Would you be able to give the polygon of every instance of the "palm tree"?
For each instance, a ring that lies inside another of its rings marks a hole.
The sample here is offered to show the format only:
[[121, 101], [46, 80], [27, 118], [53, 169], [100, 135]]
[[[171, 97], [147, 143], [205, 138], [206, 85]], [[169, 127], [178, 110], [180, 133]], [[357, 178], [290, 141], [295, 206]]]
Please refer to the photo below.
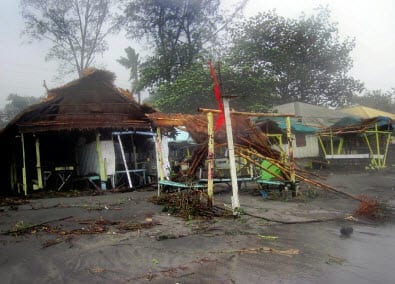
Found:
[[133, 48], [129, 47], [128, 46], [125, 50], [126, 54], [126, 57], [121, 57], [116, 61], [119, 63], [123, 66], [128, 69], [130, 69], [130, 76], [129, 80], [131, 81], [131, 90], [132, 94], [136, 94], [138, 99], [138, 103], [140, 104], [141, 103], [141, 99], [140, 90], [137, 89], [139, 78], [139, 74], [138, 70], [140, 65], [139, 56], [139, 55]]

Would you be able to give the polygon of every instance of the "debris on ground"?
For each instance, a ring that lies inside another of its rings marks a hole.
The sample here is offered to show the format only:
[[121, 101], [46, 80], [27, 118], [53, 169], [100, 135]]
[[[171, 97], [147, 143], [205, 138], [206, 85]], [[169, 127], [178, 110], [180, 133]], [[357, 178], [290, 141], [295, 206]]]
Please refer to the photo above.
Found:
[[150, 198], [150, 201], [158, 205], [164, 205], [163, 212], [167, 212], [170, 214], [185, 218], [186, 219], [190, 219], [194, 217], [202, 217], [206, 218], [219, 217], [229, 217], [233, 216], [232, 212], [221, 207], [217, 206], [211, 206], [208, 199], [208, 195], [203, 192], [196, 190], [191, 191], [185, 191], [181, 192], [164, 194]]

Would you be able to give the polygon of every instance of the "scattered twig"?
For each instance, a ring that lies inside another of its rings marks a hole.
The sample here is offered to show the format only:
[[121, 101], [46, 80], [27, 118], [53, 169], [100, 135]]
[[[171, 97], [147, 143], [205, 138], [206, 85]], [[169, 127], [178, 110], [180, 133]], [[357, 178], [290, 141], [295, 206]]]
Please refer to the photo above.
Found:
[[300, 254], [299, 253], [299, 249], [292, 249], [282, 250], [274, 248], [266, 247], [260, 247], [256, 248], [246, 248], [235, 250], [227, 250], [213, 251], [210, 253], [256, 253], [260, 252], [271, 253], [288, 256], [289, 257]]
[[10, 230], [7, 231], [2, 233], [4, 235], [18, 234], [22, 234], [27, 232], [35, 228], [54, 222], [66, 220], [71, 218], [74, 216], [67, 216], [69, 217], [65, 217], [51, 220], [47, 221], [37, 224], [30, 225], [24, 226], [21, 228]]
[[303, 224], [312, 223], [325, 222], [339, 220], [344, 219], [341, 217], [334, 217], [330, 218], [314, 219], [298, 221], [286, 221], [273, 219], [265, 217], [252, 214], [244, 211], [243, 214], [256, 218], [262, 219], [266, 221], [283, 224]]

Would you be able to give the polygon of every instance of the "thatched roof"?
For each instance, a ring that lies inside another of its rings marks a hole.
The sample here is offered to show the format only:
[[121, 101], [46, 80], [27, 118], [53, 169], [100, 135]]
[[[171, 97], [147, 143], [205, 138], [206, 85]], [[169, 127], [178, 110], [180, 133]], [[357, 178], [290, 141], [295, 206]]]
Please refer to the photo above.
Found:
[[[208, 134], [207, 116], [204, 114], [195, 115], [185, 114], [172, 114], [154, 113], [146, 115], [152, 120], [154, 126], [159, 127], [178, 127], [183, 126], [193, 139], [198, 145], [195, 149], [191, 159], [191, 164], [187, 174], [189, 176], [193, 176], [196, 172], [199, 165], [207, 158]], [[264, 156], [276, 159], [280, 158], [280, 153], [270, 147], [270, 143], [268, 138], [259, 126], [258, 128], [248, 117], [244, 116], [231, 115], [233, 138], [236, 147], [252, 149]], [[225, 127], [223, 126], [220, 130], [216, 131], [215, 130], [214, 139], [216, 145], [227, 145], [227, 141]], [[216, 114], [214, 114], [214, 119], [216, 119]]]
[[61, 87], [49, 90], [47, 99], [43, 102], [32, 106], [27, 109], [10, 122], [7, 128], [17, 127], [19, 131], [26, 132], [35, 132], [80, 129], [112, 128], [121, 129], [127, 129], [131, 128], [140, 129], [150, 129], [150, 123], [145, 114], [156, 112], [153, 108], [145, 105], [141, 105], [136, 102], [128, 91], [122, 90], [114, 86], [115, 75], [110, 72], [101, 70], [91, 69], [81, 78], [71, 82]]
[[319, 133], [322, 135], [337, 135], [341, 136], [342, 135], [357, 134], [364, 133], [369, 130], [374, 130], [376, 126], [379, 131], [392, 131], [393, 129], [392, 120], [387, 117], [378, 117], [366, 119], [360, 119], [353, 117], [345, 117], [332, 126], [328, 128], [324, 129]]
[[364, 106], [355, 106], [347, 108], [346, 108], [339, 110], [349, 115], [353, 115], [359, 117], [363, 119], [366, 119], [378, 117], [389, 117], [389, 118], [394, 120], [395, 118], [395, 114], [387, 112], [372, 108]]

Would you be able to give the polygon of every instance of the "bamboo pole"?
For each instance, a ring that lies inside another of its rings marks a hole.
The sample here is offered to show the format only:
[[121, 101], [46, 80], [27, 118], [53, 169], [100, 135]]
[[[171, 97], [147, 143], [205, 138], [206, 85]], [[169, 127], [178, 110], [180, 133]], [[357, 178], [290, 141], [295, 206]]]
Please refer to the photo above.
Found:
[[380, 148], [380, 142], [378, 130], [378, 126], [376, 122], [375, 127], [375, 131], [376, 145], [377, 157], [378, 167], [381, 168], [382, 168], [382, 161], [380, 157], [381, 153]]
[[374, 153], [372, 148], [370, 144], [369, 138], [367, 136], [365, 132], [364, 135], [368, 148], [370, 152], [371, 157], [372, 156], [371, 161], [372, 167], [373, 165], [376, 169], [378, 166], [376, 160], [374, 157]]
[[[296, 183], [295, 174], [295, 165], [293, 151], [293, 145], [292, 141], [291, 122], [290, 117], [286, 117], [287, 136], [288, 144], [288, 153], [289, 167], [289, 171], [290, 181], [292, 182], [292, 186], [295, 187], [295, 181]], [[296, 188], [295, 191], [296, 193]]]
[[296, 175], [298, 179], [299, 179], [314, 186], [316, 186], [328, 191], [343, 195], [354, 200], [361, 202], [363, 202], [363, 200], [362, 199], [358, 197], [342, 191], [336, 189], [328, 185], [306, 178], [300, 175]]
[[341, 154], [343, 147], [344, 142], [344, 138], [342, 137], [340, 137], [340, 140], [338, 146], [337, 154]]
[[383, 162], [383, 167], [387, 166], [386, 165], [386, 161], [388, 152], [389, 145], [391, 140], [391, 133], [388, 133], [387, 136], [387, 138], [385, 150]]
[[102, 153], [101, 149], [100, 138], [100, 133], [97, 133], [96, 136], [96, 147], [98, 158], [99, 166], [99, 170], [101, 185], [101, 189], [105, 190], [106, 188], [106, 184], [107, 178], [105, 164]]
[[271, 171], [268, 169], [263, 167], [261, 164], [254, 160], [249, 157], [243, 153], [237, 150], [236, 149], [237, 154], [244, 158], [245, 159], [252, 164], [257, 166], [266, 172], [274, 176], [278, 179], [283, 181], [284, 179], [284, 178], [276, 173]]
[[327, 155], [325, 147], [323, 143], [321, 135], [318, 135], [318, 139], [322, 150], [324, 154], [324, 157], [328, 156]]
[[214, 139], [213, 120], [213, 116], [212, 112], [208, 112], [207, 114], [208, 126], [208, 175], [208, 186], [207, 190], [208, 194], [208, 204], [211, 208], [213, 204], [213, 185], [214, 163]]
[[[242, 153], [239, 155], [247, 155], [242, 152], [246, 152], [248, 154], [254, 155], [262, 160], [266, 160], [268, 161], [279, 168], [282, 172], [283, 176], [280, 176], [267, 170], [265, 171], [273, 175], [282, 180], [290, 180], [289, 172], [289, 168], [283, 163], [275, 159], [261, 155], [260, 153], [247, 149], [240, 147], [243, 151], [237, 150], [237, 154]], [[255, 165], [265, 170], [265, 168], [263, 168], [261, 164], [250, 158], [249, 161]]]
[[[269, 113], [260, 113], [248, 112], [230, 111], [230, 114], [233, 115], [249, 116], [258, 117], [296, 117], [296, 115], [294, 114], [287, 114]], [[215, 113], [221, 113], [221, 110], [216, 109], [212, 109], [200, 108], [197, 110], [200, 112], [206, 113], [210, 112]]]
[[[312, 185], [331, 192], [339, 194], [360, 202], [364, 201], [360, 198], [351, 194], [338, 190], [330, 186], [311, 179], [305, 177], [299, 174], [295, 174], [295, 177], [299, 180], [303, 181]], [[268, 160], [274, 164], [282, 170], [286, 168], [283, 166], [274, 159], [268, 157], [264, 157], [258, 153], [256, 153], [248, 149], [242, 149], [248, 153], [255, 155], [259, 158], [264, 158]], [[275, 175], [275, 173], [273, 173], [264, 168], [257, 162], [243, 153], [239, 151], [238, 152], [239, 156], [244, 156], [248, 157], [246, 159], [255, 165], [272, 174]], [[282, 180], [284, 179], [283, 177]]]

